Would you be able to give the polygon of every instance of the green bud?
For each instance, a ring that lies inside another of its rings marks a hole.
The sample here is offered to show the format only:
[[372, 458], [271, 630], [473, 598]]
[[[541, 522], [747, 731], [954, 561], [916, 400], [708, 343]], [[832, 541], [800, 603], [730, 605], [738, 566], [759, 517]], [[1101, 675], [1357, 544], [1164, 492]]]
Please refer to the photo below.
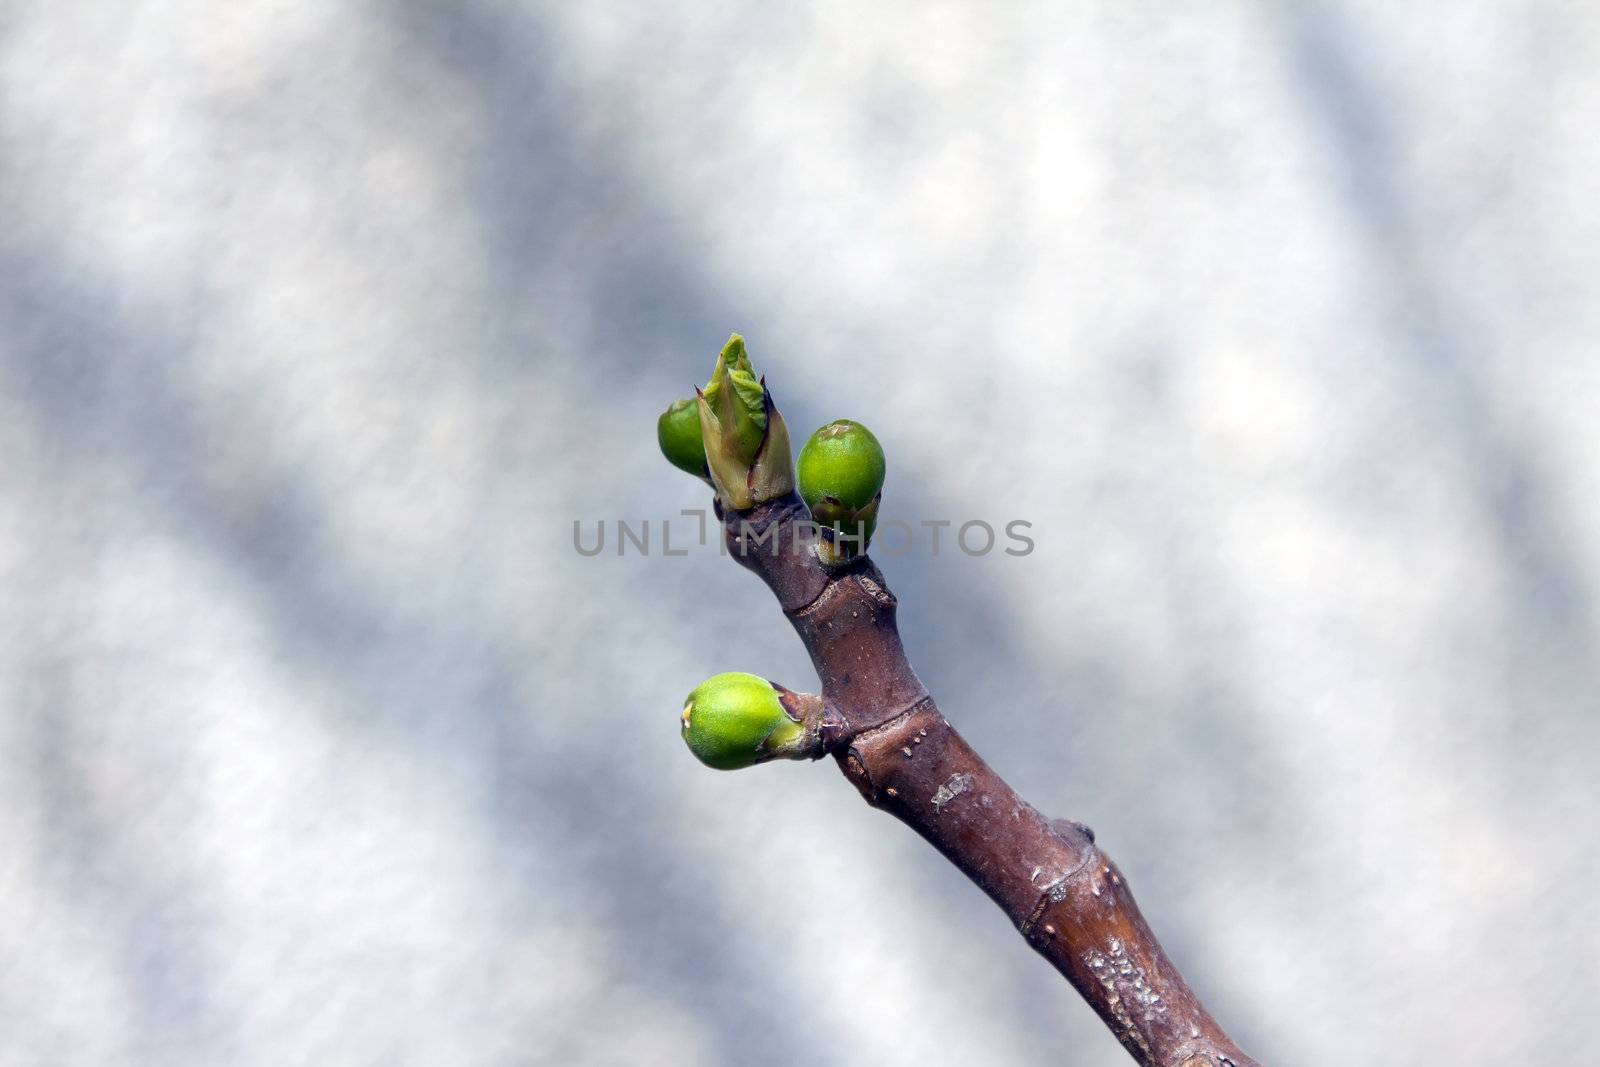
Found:
[[710, 382], [699, 392], [698, 409], [705, 454], [713, 483], [726, 504], [740, 511], [793, 491], [794, 483], [789, 437], [785, 425], [761, 379], [756, 378], [742, 337], [733, 333], [719, 356]]
[[798, 479], [800, 494], [825, 532], [817, 550], [825, 562], [839, 563], [863, 552], [875, 528], [887, 464], [881, 445], [866, 427], [851, 420], [837, 420], [816, 431], [801, 451], [798, 462]]
[[728, 441], [728, 450], [747, 462], [753, 460], [764, 438], [767, 423], [764, 398], [765, 390], [750, 361], [744, 339], [739, 334], [732, 334], [718, 357], [711, 379], [701, 392], [701, 397], [711, 409]]
[[675, 467], [701, 478], [709, 480], [710, 474], [704, 447], [697, 400], [685, 398], [673, 402], [658, 419], [658, 443], [663, 454]]
[[712, 676], [690, 693], [681, 714], [681, 730], [685, 741], [698, 760], [715, 769], [735, 770], [777, 758], [806, 758], [810, 753], [806, 743], [806, 729], [787, 713], [776, 688], [766, 680], [748, 673], [730, 672]]

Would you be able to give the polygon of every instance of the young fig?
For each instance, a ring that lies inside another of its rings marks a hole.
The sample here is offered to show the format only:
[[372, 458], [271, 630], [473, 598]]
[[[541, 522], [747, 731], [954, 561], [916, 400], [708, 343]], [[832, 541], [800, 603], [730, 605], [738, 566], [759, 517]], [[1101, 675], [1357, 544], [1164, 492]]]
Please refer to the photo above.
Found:
[[841, 418], [821, 428], [812, 435], [800, 452], [797, 475], [799, 491], [823, 532], [816, 548], [824, 562], [838, 564], [865, 552], [876, 523], [887, 463], [881, 446], [869, 429], [855, 421]]
[[777, 690], [769, 681], [749, 673], [727, 672], [709, 678], [689, 693], [681, 714], [681, 733], [692, 753], [705, 765], [719, 770], [735, 770], [777, 758], [803, 759], [811, 755], [804, 726], [787, 712]]
[[710, 476], [696, 399], [684, 398], [673, 402], [658, 418], [658, 444], [665, 458], [675, 467], [709, 482]]

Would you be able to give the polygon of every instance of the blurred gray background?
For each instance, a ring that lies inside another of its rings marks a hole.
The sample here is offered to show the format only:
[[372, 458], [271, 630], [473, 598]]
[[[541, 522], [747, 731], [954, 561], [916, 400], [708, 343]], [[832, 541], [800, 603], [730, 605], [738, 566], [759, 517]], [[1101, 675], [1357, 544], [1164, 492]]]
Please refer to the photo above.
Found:
[[[740, 668], [809, 688], [806, 657], [760, 583], [707, 548], [661, 558], [658, 524], [708, 495], [656, 455], [654, 415], [704, 377], [729, 330], [744, 332], [797, 436], [839, 415], [867, 421], [889, 450], [888, 516], [1033, 523], [1030, 557], [914, 550], [886, 560], [912, 657], [949, 716], [1036, 806], [1096, 826], [1177, 961], [1240, 1043], [1273, 1065], [1581, 1062], [1600, 986], [1596, 606], [1600, 593], [1600, 19], [1588, 5], [990, 4], [38, 3], [0, 6], [0, 1065], [1124, 1064], [1123, 1051], [978, 891], [898, 824], [868, 809], [826, 763], [718, 775], [695, 764], [676, 736], [681, 697], [708, 673]], [[653, 555], [576, 555], [571, 523], [653, 520]]]

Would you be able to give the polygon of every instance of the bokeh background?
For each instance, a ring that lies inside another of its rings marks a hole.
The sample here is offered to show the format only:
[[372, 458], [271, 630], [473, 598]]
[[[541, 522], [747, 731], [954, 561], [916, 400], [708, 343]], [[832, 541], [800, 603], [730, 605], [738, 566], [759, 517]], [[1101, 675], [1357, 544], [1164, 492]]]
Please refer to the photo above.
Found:
[[[655, 453], [654, 415], [705, 375], [729, 330], [742, 330], [797, 435], [839, 415], [866, 420], [890, 452], [890, 517], [1033, 523], [1031, 556], [914, 550], [886, 560], [913, 660], [951, 718], [1036, 806], [1094, 825], [1178, 962], [1243, 1046], [1276, 1065], [1582, 1062], [1599, 987], [1600, 598], [1600, 19], [1587, 4], [1029, 4], [35, 3], [0, 7], [0, 1065], [1124, 1064], [1121, 1048], [977, 891], [901, 826], [865, 807], [828, 764], [710, 773], [676, 737], [681, 697], [707, 673], [742, 668], [808, 688], [806, 657], [759, 582], [708, 549], [662, 558], [659, 524], [707, 501]], [[652, 520], [653, 554], [578, 556], [572, 525]]]

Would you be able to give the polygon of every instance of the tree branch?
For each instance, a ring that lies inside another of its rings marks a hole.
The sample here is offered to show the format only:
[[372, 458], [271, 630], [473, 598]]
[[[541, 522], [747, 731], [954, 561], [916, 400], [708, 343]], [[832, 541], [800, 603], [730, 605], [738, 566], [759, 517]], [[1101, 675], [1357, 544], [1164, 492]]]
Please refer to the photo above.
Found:
[[822, 683], [821, 696], [782, 691], [784, 705], [806, 725], [814, 755], [831, 754], [865, 800], [909, 825], [971, 879], [1009, 916], [1027, 942], [1068, 979], [1138, 1062], [1149, 1067], [1260, 1067], [1234, 1044], [1201, 1005], [1147, 926], [1120, 872], [1081, 824], [1048, 819], [1017, 795], [947, 723], [907, 661], [895, 621], [896, 603], [878, 569], [864, 556], [840, 569], [825, 568], [808, 542], [809, 512], [792, 493], [742, 512], [719, 512], [731, 555], [766, 581], [810, 654]]

